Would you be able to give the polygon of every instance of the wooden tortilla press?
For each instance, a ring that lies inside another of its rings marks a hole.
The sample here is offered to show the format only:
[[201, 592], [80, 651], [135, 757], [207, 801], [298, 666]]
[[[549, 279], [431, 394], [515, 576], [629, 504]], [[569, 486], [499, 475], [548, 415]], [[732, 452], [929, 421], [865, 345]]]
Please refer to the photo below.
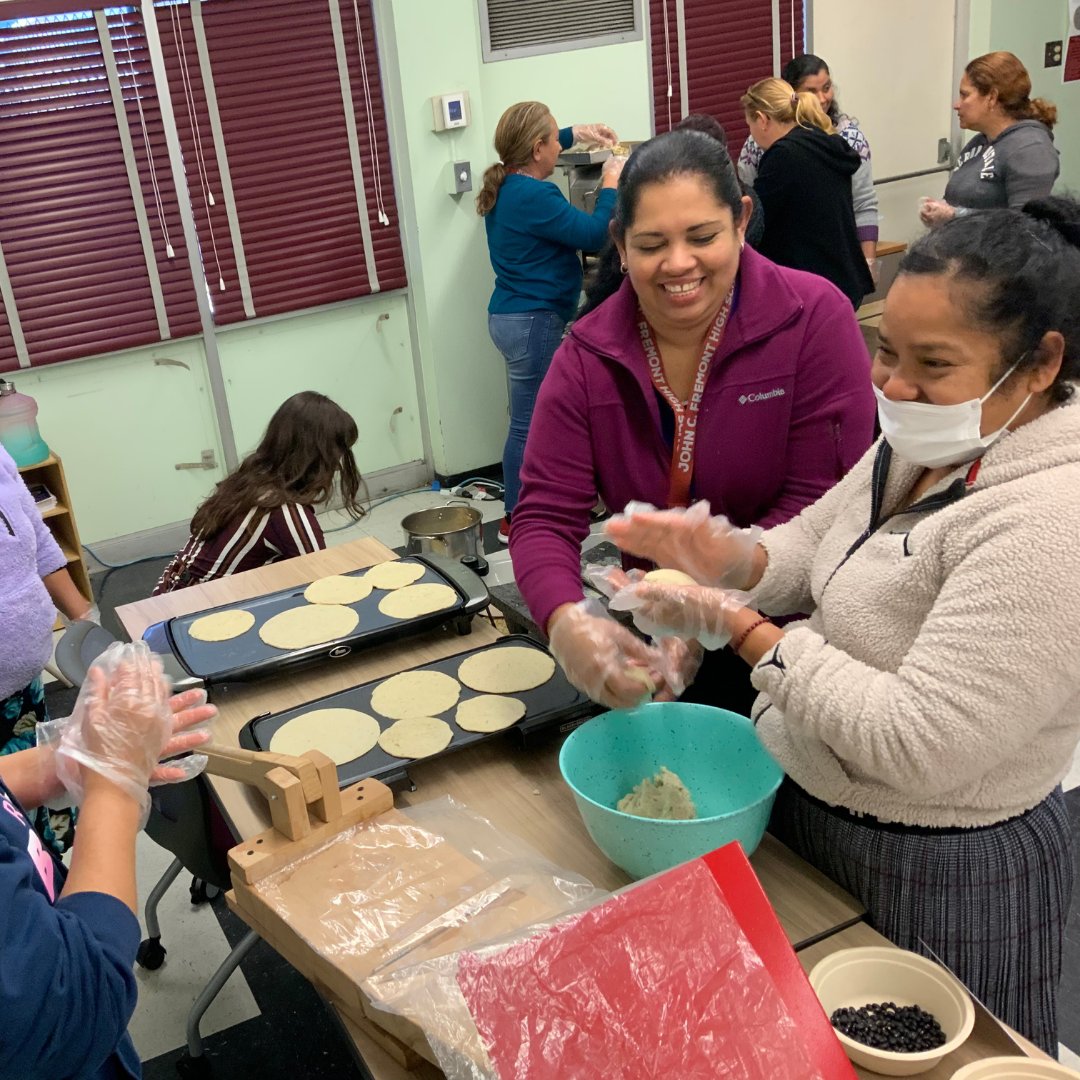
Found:
[[313, 749], [298, 757], [267, 752], [212, 746], [203, 751], [208, 757], [207, 772], [254, 786], [266, 797], [274, 827], [229, 850], [229, 862], [233, 877], [251, 886], [283, 866], [322, 846], [343, 831], [394, 807], [392, 791], [380, 782], [366, 779], [339, 791], [335, 762], [321, 752]]

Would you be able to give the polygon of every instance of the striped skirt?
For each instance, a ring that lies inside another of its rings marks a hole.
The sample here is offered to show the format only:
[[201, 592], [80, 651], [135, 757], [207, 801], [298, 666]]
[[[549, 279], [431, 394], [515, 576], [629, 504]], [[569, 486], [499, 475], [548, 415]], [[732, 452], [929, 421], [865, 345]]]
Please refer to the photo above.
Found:
[[871, 925], [898, 946], [928, 955], [928, 945], [993, 1013], [1056, 1059], [1058, 1049], [1056, 1001], [1061, 969], [1063, 940], [1073, 882], [1070, 821], [1060, 787], [1024, 815], [987, 827], [971, 829], [922, 829], [864, 819], [811, 797], [788, 779], [778, 793], [769, 829], [775, 836], [865, 905]]

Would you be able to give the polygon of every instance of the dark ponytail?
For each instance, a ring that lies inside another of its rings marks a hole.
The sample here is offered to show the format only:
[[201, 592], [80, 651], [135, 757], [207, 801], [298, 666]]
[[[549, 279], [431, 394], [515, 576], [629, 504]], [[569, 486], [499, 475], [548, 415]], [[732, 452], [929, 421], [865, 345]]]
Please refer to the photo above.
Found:
[[613, 239], [623, 240], [628, 227], [633, 224], [642, 189], [650, 184], [661, 183], [678, 176], [699, 175], [711, 189], [718, 203], [728, 206], [737, 224], [742, 214], [742, 191], [727, 149], [714, 137], [695, 130], [676, 130], [651, 138], [631, 154], [619, 178], [617, 202], [609, 227], [613, 238], [606, 244], [585, 286], [585, 302], [578, 317], [588, 314], [617, 291], [623, 279], [620, 255]]
[[1075, 382], [1080, 380], [1080, 201], [1065, 196], [1052, 196], [1029, 201], [1022, 210], [990, 210], [961, 216], [915, 241], [901, 262], [898, 273], [950, 275], [959, 282], [973, 286], [964, 292], [971, 323], [982, 331], [1000, 336], [1003, 365], [1009, 366], [1019, 357], [1017, 371], [1034, 369], [1042, 362], [1037, 348], [1046, 333], [1056, 331], [1064, 337], [1064, 352], [1060, 370], [1049, 391], [1051, 402], [1061, 403], [1073, 396]]

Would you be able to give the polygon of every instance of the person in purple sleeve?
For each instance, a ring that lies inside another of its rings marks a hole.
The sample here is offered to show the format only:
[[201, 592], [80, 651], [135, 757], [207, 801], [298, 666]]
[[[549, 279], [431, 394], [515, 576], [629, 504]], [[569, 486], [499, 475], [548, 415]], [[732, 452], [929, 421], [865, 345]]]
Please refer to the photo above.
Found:
[[[11, 456], [0, 446], [0, 602], [0, 755], [6, 755], [35, 746], [37, 725], [48, 720], [41, 674], [53, 651], [52, 634], [58, 608], [69, 620], [98, 619], [96, 607], [79, 592], [66, 568], [67, 560], [45, 523]], [[59, 854], [70, 848], [73, 818], [70, 811], [39, 808], [33, 822], [43, 840]]]
[[[611, 244], [587, 290], [587, 305], [558, 350], [540, 391], [524, 456], [521, 496], [514, 515], [510, 546], [517, 584], [570, 680], [595, 699], [612, 706], [632, 704], [642, 696], [642, 678], [626, 669], [644, 666], [658, 696], [670, 696], [678, 687], [651, 677], [667, 670], [658, 649], [651, 653], [623, 626], [584, 607], [579, 553], [598, 495], [614, 513], [636, 500], [667, 508], [704, 499], [741, 527], [774, 525], [792, 518], [840, 480], [872, 443], [875, 403], [869, 384], [870, 359], [850, 304], [835, 286], [815, 275], [778, 266], [743, 244], [750, 203], [742, 194], [732, 162], [719, 142], [697, 131], [674, 131], [652, 139], [632, 153], [620, 177]], [[754, 694], [744, 671], [715, 652], [684, 699], [705, 700], [746, 714]], [[694, 655], [689, 648], [679, 662], [679, 684], [693, 677]]]
[[[200, 689], [171, 697], [158, 663], [143, 643], [113, 646], [92, 666], [71, 717], [46, 724], [40, 745], [0, 757], [0, 1067], [0, 1080], [127, 1080], [141, 1076], [140, 1062], [126, 1030], [138, 996], [132, 968], [141, 933], [136, 915], [135, 840], [149, 809], [148, 785], [189, 779], [206, 764], [201, 754], [160, 762], [208, 741], [210, 732], [189, 730], [217, 714]], [[78, 804], [81, 819], [68, 869], [45, 845], [31, 824], [29, 810], [56, 800]]]

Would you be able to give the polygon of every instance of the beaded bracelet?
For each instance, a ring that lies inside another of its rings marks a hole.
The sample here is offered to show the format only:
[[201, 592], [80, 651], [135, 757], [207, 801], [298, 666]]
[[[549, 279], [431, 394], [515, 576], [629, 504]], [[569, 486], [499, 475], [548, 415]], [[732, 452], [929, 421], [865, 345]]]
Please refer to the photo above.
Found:
[[731, 648], [734, 653], [738, 655], [743, 645], [751, 633], [759, 627], [772, 621], [766, 616], [760, 616], [757, 620], [753, 622], [740, 634], [736, 640], [731, 643]]

